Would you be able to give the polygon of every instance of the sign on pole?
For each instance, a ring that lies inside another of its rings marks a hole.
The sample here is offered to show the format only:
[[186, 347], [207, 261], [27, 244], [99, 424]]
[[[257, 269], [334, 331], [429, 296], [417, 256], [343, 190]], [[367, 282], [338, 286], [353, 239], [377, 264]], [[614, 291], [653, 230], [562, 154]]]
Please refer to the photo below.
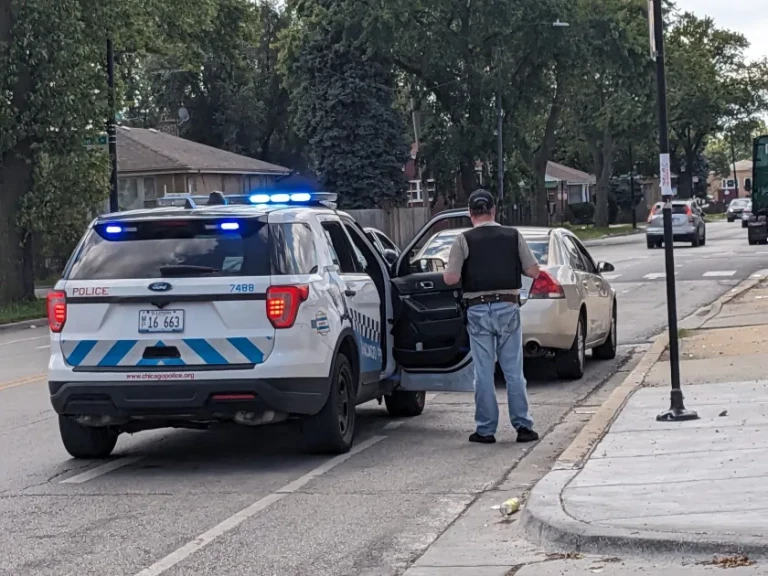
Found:
[[671, 171], [670, 155], [667, 153], [663, 154], [660, 154], [660, 184], [662, 196], [673, 196], [672, 180]]
[[654, 0], [648, 0], [648, 14], [649, 30], [650, 46], [651, 60], [656, 61], [657, 54], [656, 49], [655, 35], [654, 18]]
[[91, 149], [102, 149], [106, 150], [108, 146], [108, 138], [107, 134], [100, 134], [94, 138], [86, 138], [82, 141], [85, 147]]

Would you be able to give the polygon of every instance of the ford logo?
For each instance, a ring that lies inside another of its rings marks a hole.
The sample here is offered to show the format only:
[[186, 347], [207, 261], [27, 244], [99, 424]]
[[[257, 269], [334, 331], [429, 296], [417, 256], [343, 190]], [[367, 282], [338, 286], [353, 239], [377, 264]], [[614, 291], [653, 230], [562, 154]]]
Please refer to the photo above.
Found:
[[149, 285], [148, 289], [155, 292], [167, 292], [172, 290], [172, 285], [166, 282], [156, 282]]

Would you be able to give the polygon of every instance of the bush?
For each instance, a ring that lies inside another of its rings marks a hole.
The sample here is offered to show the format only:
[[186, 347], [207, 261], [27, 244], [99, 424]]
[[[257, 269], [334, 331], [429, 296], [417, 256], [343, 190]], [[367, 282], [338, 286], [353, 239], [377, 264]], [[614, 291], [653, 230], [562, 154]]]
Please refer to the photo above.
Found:
[[584, 203], [570, 204], [568, 206], [571, 216], [570, 220], [572, 224], [591, 224], [594, 222], [595, 206], [591, 203], [588, 202]]

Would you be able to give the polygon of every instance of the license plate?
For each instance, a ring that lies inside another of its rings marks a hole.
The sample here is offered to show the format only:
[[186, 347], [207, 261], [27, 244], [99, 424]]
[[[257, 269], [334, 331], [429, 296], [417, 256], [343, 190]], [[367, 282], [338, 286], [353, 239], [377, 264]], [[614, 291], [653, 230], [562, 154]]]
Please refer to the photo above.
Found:
[[139, 317], [138, 333], [179, 333], [184, 331], [184, 322], [185, 318], [183, 310], [140, 310]]

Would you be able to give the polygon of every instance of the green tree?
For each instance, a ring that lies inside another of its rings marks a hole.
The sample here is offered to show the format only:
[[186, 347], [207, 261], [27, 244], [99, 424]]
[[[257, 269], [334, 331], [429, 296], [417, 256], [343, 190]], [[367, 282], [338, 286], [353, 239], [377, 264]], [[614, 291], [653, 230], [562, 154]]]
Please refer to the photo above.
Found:
[[722, 133], [729, 126], [752, 122], [768, 106], [768, 61], [748, 62], [744, 54], [750, 44], [742, 34], [718, 28], [711, 18], [700, 18], [690, 13], [683, 13], [676, 18], [667, 36], [668, 87], [670, 142], [673, 170], [680, 174], [679, 194], [684, 197], [691, 196], [693, 189], [693, 177], [698, 171], [698, 161], [710, 138]]
[[338, 193], [342, 205], [352, 208], [368, 208], [402, 202], [405, 197], [405, 184], [402, 170], [407, 158], [406, 129], [400, 112], [395, 109], [395, 80], [389, 46], [393, 32], [383, 12], [364, 3], [353, 0], [303, 0], [294, 6], [294, 22], [284, 36], [281, 66], [291, 94], [296, 131], [307, 141], [312, 164], [324, 189]]
[[590, 170], [597, 178], [595, 225], [604, 227], [609, 224], [609, 198], [615, 160], [620, 149], [638, 133], [649, 130], [648, 119], [653, 117], [653, 77], [648, 52], [646, 3], [641, 0], [581, 0], [578, 4], [575, 26], [579, 35], [579, 59], [567, 98], [566, 120], [569, 127], [567, 131], [573, 139], [571, 146], [581, 150], [580, 155], [590, 157]]

